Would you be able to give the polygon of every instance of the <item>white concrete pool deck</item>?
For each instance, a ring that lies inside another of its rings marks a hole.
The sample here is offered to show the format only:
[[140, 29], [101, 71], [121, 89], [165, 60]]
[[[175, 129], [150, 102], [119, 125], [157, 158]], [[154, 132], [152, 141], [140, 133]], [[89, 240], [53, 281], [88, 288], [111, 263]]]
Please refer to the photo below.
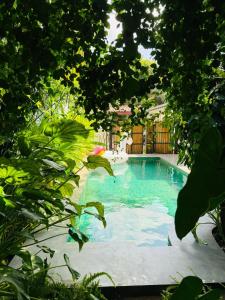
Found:
[[[88, 273], [105, 272], [109, 273], [112, 277], [117, 286], [139, 286], [166, 285], [173, 284], [184, 276], [195, 274], [208, 283], [221, 282], [225, 282], [225, 254], [217, 245], [211, 233], [213, 227], [212, 223], [199, 226], [199, 237], [208, 243], [208, 245], [198, 244], [190, 234], [181, 242], [177, 239], [173, 227], [169, 234], [173, 246], [163, 247], [141, 247], [136, 245], [134, 241], [104, 243], [90, 242], [85, 245], [80, 253], [78, 247], [75, 243], [68, 243], [65, 236], [60, 236], [41, 243], [55, 250], [55, 254], [52, 260], [52, 266], [64, 264], [63, 256], [65, 253], [70, 257], [71, 266], [83, 275]], [[71, 276], [66, 268], [54, 269], [54, 274], [67, 283], [71, 283]], [[173, 155], [146, 155], [146, 157], [160, 157], [177, 167], [177, 156]], [[36, 238], [40, 240], [50, 236], [62, 233], [65, 230], [61, 228], [54, 228]], [[102, 286], [113, 286], [107, 278], [103, 277], [99, 280]], [[201, 220], [205, 223], [211, 223], [209, 217], [205, 217]], [[12, 263], [14, 266], [19, 264], [19, 260], [15, 258]], [[32, 246], [31, 251], [38, 252], [36, 246]], [[183, 166], [181, 170], [185, 171]]]

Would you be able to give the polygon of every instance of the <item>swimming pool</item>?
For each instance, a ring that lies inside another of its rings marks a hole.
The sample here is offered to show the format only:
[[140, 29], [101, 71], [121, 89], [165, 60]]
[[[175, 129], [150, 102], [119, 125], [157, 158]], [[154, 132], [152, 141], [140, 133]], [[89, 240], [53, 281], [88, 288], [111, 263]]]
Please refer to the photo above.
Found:
[[171, 225], [173, 224], [176, 207], [176, 199], [179, 191], [183, 186], [187, 177], [185, 174], [159, 158], [129, 158], [128, 163], [117, 164], [111, 165], [114, 171], [115, 177], [110, 176], [101, 168], [97, 169], [89, 174], [80, 198], [80, 203], [92, 201], [98, 201], [102, 202], [105, 208], [105, 216], [108, 226], [104, 229], [100, 221], [89, 215], [82, 216], [78, 225], [81, 231], [87, 234], [91, 241], [96, 242], [108, 242], [133, 241], [139, 246], [164, 246], [168, 245], [168, 232]]

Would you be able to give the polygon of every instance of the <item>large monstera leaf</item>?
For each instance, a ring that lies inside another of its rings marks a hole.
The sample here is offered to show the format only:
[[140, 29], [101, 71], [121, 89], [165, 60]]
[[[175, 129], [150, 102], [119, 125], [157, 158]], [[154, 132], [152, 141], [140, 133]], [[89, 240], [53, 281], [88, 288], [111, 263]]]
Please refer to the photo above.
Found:
[[[26, 206], [26, 213], [29, 209], [29, 216], [40, 215], [40, 211], [48, 216], [64, 210], [63, 200], [72, 196], [75, 186], [79, 184], [78, 170], [84, 165], [83, 160], [90, 152], [93, 148], [94, 142], [94, 132], [89, 121], [80, 115], [73, 118], [63, 118], [57, 115], [50, 118], [44, 116], [40, 123], [35, 123], [25, 130], [18, 134], [18, 155], [9, 159], [0, 158], [0, 202], [7, 206], [16, 207], [19, 211]], [[111, 168], [105, 161], [105, 168]], [[94, 168], [98, 166], [92, 164], [90, 167]], [[99, 164], [104, 167], [101, 161]]]
[[94, 139], [95, 135], [90, 123], [84, 117], [78, 116], [75, 118], [68, 119], [64, 118], [60, 118], [56, 116], [56, 117], [49, 120], [47, 117], [43, 118], [40, 125], [34, 124], [30, 129], [26, 130], [20, 134], [18, 146], [21, 154], [26, 157], [30, 155], [30, 156], [41, 159], [47, 164], [47, 161], [52, 164], [52, 169], [56, 169], [56, 163], [61, 169], [66, 166], [72, 170], [77, 169], [81, 166], [82, 160], [85, 157], [90, 153], [94, 146]]
[[186, 184], [180, 192], [178, 196], [177, 205], [177, 209], [175, 217], [175, 224], [177, 236], [181, 239], [189, 233], [194, 227], [199, 218], [207, 212], [213, 209], [221, 203], [225, 198], [224, 194], [225, 190], [225, 166], [224, 143], [223, 137], [217, 128], [214, 127], [209, 129], [202, 139], [200, 145], [192, 170], [188, 177]]

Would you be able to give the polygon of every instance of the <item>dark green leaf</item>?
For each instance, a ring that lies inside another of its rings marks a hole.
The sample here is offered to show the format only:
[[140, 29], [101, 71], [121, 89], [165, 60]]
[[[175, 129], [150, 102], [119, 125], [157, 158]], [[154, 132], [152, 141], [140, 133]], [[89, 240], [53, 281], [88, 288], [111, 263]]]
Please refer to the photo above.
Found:
[[48, 253], [50, 256], [51, 259], [54, 255], [55, 253], [55, 251], [48, 247], [44, 245], [37, 245], [37, 247], [41, 249], [44, 253]]
[[15, 289], [18, 299], [18, 300], [29, 299], [31, 299], [30, 298], [26, 292], [24, 283], [25, 279], [24, 275], [19, 271], [9, 267], [0, 267], [0, 283], [6, 283], [10, 285]]
[[177, 288], [173, 295], [171, 296], [170, 300], [196, 300], [196, 297], [200, 295], [202, 291], [203, 285], [202, 280], [197, 277], [192, 276], [188, 276], [183, 279], [180, 284]]
[[212, 198], [210, 198], [209, 202], [209, 206], [208, 211], [211, 211], [218, 207], [223, 201], [224, 203], [225, 197], [225, 192], [220, 195], [216, 197]]
[[82, 232], [75, 228], [70, 228], [69, 230], [69, 234], [73, 239], [73, 240], [77, 242], [79, 246], [79, 251], [81, 250], [84, 244], [85, 243], [89, 240], [87, 236], [82, 233]]
[[78, 188], [79, 186], [80, 176], [75, 174], [74, 174], [72, 175], [71, 176], [71, 180], [73, 180], [77, 186]]
[[69, 258], [65, 253], [64, 255], [64, 259], [67, 266], [71, 274], [74, 281], [77, 281], [75, 280], [79, 279], [80, 275], [78, 272], [71, 267]]
[[198, 300], [220, 300], [221, 298], [221, 291], [217, 289], [214, 289], [199, 297]]
[[19, 149], [22, 155], [27, 156], [31, 153], [31, 149], [29, 148], [29, 144], [27, 140], [26, 141], [25, 137], [22, 136], [18, 138], [18, 143]]
[[220, 132], [215, 128], [210, 128], [201, 141], [200, 147], [196, 156], [195, 162], [189, 175], [186, 184], [180, 192], [178, 196], [177, 205], [177, 209], [175, 217], [175, 223], [177, 236], [181, 239], [192, 230], [200, 217], [210, 209], [212, 199], [221, 195], [224, 191], [225, 164], [221, 164], [221, 159], [223, 151], [223, 141]]

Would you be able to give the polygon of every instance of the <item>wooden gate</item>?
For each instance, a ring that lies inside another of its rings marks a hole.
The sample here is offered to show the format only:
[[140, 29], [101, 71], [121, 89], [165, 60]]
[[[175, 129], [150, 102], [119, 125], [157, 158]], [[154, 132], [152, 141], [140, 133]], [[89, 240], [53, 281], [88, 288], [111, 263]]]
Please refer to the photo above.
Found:
[[154, 124], [156, 125], [149, 125], [147, 126], [146, 137], [146, 153], [160, 153], [165, 154], [172, 153], [172, 148], [170, 138], [170, 133], [168, 129], [168, 128], [163, 127], [161, 122], [158, 122]]
[[[174, 152], [171, 144], [170, 135], [168, 128], [163, 127], [161, 121], [152, 125], [148, 125], [144, 127], [140, 125], [133, 127], [131, 131], [131, 136], [133, 140], [132, 144], [127, 146], [126, 152], [129, 154], [143, 154], [145, 145], [146, 147], [146, 153], [157, 153], [168, 154]], [[109, 144], [109, 150], [117, 150], [120, 143], [120, 136], [115, 133], [120, 131], [120, 126], [114, 128], [113, 133], [109, 135], [110, 139]], [[146, 132], [146, 140], [144, 140], [144, 129]]]
[[140, 125], [132, 127], [131, 136], [133, 140], [133, 143], [131, 145], [127, 145], [127, 153], [130, 154], [142, 154], [143, 152], [143, 142], [144, 144], [143, 135], [143, 126]]

